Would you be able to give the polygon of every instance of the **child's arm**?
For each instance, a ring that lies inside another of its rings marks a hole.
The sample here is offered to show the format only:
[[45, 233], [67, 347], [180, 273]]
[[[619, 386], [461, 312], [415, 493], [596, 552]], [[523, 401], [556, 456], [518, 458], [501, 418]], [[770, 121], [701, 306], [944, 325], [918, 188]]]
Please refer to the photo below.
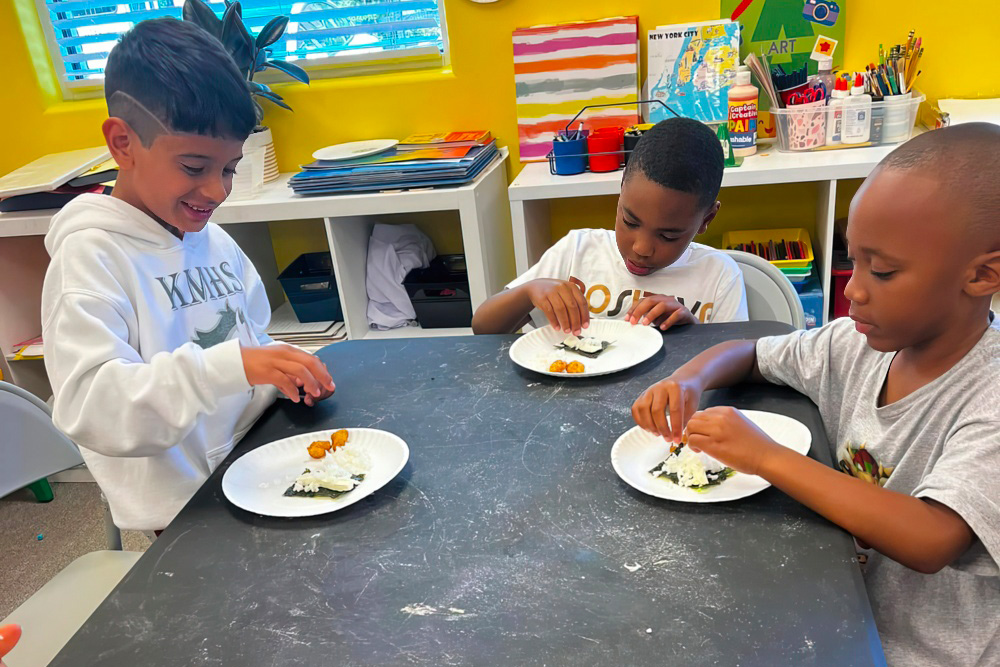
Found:
[[56, 397], [52, 416], [57, 426], [79, 445], [108, 456], [153, 456], [173, 447], [194, 428], [200, 415], [216, 412], [222, 399], [249, 391], [251, 384], [274, 384], [298, 401], [297, 382], [302, 382], [308, 391], [318, 394], [321, 385], [332, 388], [332, 381], [319, 359], [285, 344], [253, 348], [248, 362], [238, 340], [230, 340], [206, 349], [189, 342], [172, 351], [155, 354], [147, 364], [129, 344], [129, 327], [121, 306], [108, 297], [89, 292], [69, 291], [62, 294], [44, 322], [45, 364]]
[[[648, 388], [632, 405], [632, 414], [637, 424], [646, 430], [678, 443], [686, 424], [697, 409], [702, 393], [707, 390], [735, 385], [745, 381], [764, 382], [756, 363], [756, 341], [740, 340], [719, 344], [701, 353], [679, 368], [671, 375]], [[669, 409], [669, 425], [665, 416]]]
[[513, 333], [529, 322], [531, 311], [536, 307], [542, 310], [553, 327], [568, 333], [580, 334], [589, 324], [589, 308], [582, 292], [575, 284], [562, 280], [538, 278], [499, 293], [488, 299], [477, 310], [471, 323], [475, 334], [498, 334]]
[[759, 475], [781, 490], [843, 528], [863, 542], [909, 568], [928, 574], [936, 572], [952, 562], [968, 549], [975, 537], [971, 528], [958, 513], [941, 503], [896, 492], [845, 474], [775, 443], [733, 407], [715, 407], [695, 414], [688, 423], [688, 444], [694, 449], [703, 451], [739, 472]]

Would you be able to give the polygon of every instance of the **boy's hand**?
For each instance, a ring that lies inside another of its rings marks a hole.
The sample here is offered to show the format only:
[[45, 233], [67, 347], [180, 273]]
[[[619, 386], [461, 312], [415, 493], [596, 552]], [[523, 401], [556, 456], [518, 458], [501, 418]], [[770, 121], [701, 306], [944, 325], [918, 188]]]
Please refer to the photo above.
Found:
[[658, 326], [660, 330], [666, 330], [674, 325], [699, 323], [698, 319], [682, 304], [675, 297], [662, 295], [651, 295], [643, 298], [633, 304], [624, 319], [634, 325], [638, 324]]
[[[633, 418], [639, 426], [676, 444], [681, 442], [681, 436], [688, 421], [697, 409], [703, 390], [701, 383], [696, 379], [671, 376], [647, 388], [634, 403], [632, 407]], [[668, 422], [667, 415], [668, 409], [670, 417]]]
[[335, 389], [333, 381], [325, 366], [317, 357], [291, 345], [278, 344], [259, 347], [240, 347], [246, 376], [250, 385], [274, 385], [293, 402], [299, 402], [299, 386], [305, 390], [307, 405], [312, 405], [333, 393]]
[[567, 281], [552, 279], [536, 279], [526, 283], [527, 294], [533, 306], [542, 310], [553, 327], [568, 334], [578, 335], [589, 326], [590, 312], [583, 293], [578, 286]]
[[717, 460], [739, 472], [755, 475], [759, 473], [762, 463], [776, 452], [785, 449], [772, 440], [738, 410], [731, 407], [713, 407], [693, 414], [687, 425], [687, 443], [694, 451], [703, 451]]

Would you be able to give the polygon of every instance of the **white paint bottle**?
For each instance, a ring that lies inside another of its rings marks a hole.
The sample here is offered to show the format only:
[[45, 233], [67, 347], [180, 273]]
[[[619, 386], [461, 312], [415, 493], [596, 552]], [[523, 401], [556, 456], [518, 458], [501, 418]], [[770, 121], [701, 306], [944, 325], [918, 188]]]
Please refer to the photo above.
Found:
[[851, 96], [843, 100], [843, 116], [841, 140], [843, 144], [861, 144], [869, 141], [871, 128], [871, 117], [872, 97], [865, 92], [863, 78], [859, 72], [855, 77], [854, 85], [851, 90]]
[[826, 145], [831, 146], [836, 145], [841, 143], [843, 119], [843, 108], [844, 102], [850, 95], [846, 80], [842, 78], [837, 78], [827, 106], [826, 131]]

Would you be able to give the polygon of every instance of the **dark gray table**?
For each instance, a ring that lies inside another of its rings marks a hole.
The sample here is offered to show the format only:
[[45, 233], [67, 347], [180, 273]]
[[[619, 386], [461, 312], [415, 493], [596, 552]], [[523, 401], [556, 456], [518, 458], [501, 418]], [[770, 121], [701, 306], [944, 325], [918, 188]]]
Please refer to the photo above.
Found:
[[[514, 367], [506, 355], [513, 336], [341, 343], [320, 353], [338, 383], [337, 395], [314, 410], [282, 400], [273, 406], [55, 660], [54, 665], [268, 665], [877, 665], [885, 663], [849, 536], [773, 488], [732, 504], [679, 504], [643, 496], [618, 479], [609, 460], [614, 439], [633, 426], [629, 405], [645, 387], [709, 345], [728, 339], [784, 332], [784, 325], [759, 323], [702, 326], [667, 333], [663, 352], [641, 366], [610, 377], [571, 381], [540, 376]], [[333, 427], [378, 427], [406, 439], [412, 456], [399, 477], [371, 497], [332, 515], [298, 520], [263, 518], [237, 509], [224, 499], [219, 480], [232, 460], [261, 444], [298, 433]], [[829, 464], [827, 444], [816, 409], [807, 399], [784, 388], [755, 386], [710, 394], [705, 401], [784, 413], [805, 422], [813, 432], [813, 456]]]

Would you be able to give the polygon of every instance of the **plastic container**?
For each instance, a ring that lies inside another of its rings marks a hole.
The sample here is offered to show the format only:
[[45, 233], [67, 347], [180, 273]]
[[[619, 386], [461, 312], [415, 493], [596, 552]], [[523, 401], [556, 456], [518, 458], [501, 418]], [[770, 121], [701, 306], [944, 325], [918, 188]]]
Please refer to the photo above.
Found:
[[572, 175], [586, 172], [587, 164], [586, 156], [587, 150], [587, 140], [585, 135], [582, 139], [558, 141], [552, 142], [554, 173], [561, 175]]
[[834, 318], [845, 317], [849, 315], [850, 302], [845, 295], [845, 288], [853, 273], [853, 269], [832, 269], [831, 274], [833, 279], [833, 283], [832, 287], [833, 295], [832, 313]]
[[783, 275], [785, 275], [797, 290], [807, 282], [812, 275], [813, 271], [813, 266], [803, 268], [782, 268], [781, 271]]
[[[894, 101], [894, 96], [881, 101], [871, 101], [871, 116], [874, 123], [881, 114], [882, 120], [881, 131], [876, 131], [873, 124], [869, 139], [871, 143], [853, 144], [844, 143], [832, 145], [815, 146], [809, 149], [795, 149], [799, 150], [816, 150], [845, 149], [869, 145], [889, 145], [906, 141], [910, 138], [916, 121], [920, 105], [925, 99], [925, 95], [915, 92], [908, 98]], [[784, 152], [792, 152], [790, 130], [797, 121], [800, 125], [804, 122], [803, 115], [813, 115], [816, 111], [803, 105], [799, 105], [781, 109], [771, 108], [770, 112], [775, 120], [778, 149]], [[838, 107], [827, 104], [824, 110], [826, 116], [825, 123], [828, 128], [832, 121], [835, 125]], [[889, 125], [888, 120], [891, 115], [893, 131], [888, 131]], [[891, 108], [891, 114], [886, 113]]]
[[805, 247], [806, 255], [804, 259], [782, 260], [775, 260], [770, 262], [780, 269], [791, 268], [811, 268], [814, 258], [813, 251], [807, 230], [799, 228], [782, 228], [780, 229], [733, 231], [726, 231], [722, 237], [722, 248], [735, 249], [737, 245], [754, 243], [765, 244], [771, 241], [776, 243], [782, 240], [791, 241], [801, 241]]
[[817, 63], [817, 72], [816, 79], [822, 83], [824, 87], [824, 91], [829, 98], [835, 86], [835, 76], [832, 71], [833, 69], [833, 60], [832, 56], [821, 56], [816, 59]]
[[590, 171], [595, 173], [615, 171], [620, 168], [622, 155], [622, 134], [606, 131], [598, 131], [587, 137], [587, 148]]
[[636, 146], [641, 138], [643, 132], [635, 130], [625, 134], [623, 138], [624, 152], [624, 164], [627, 165], [632, 151], [634, 151]]
[[743, 157], [756, 153], [757, 120], [758, 114], [758, 89], [751, 84], [751, 74], [749, 68], [745, 66], [740, 66], [736, 75], [736, 85], [731, 87], [728, 92], [728, 127], [730, 144], [732, 148], [734, 156]]
[[799, 299], [802, 304], [805, 316], [806, 324], [806, 329], [811, 329], [821, 325], [823, 320], [823, 298], [822, 287], [818, 275], [814, 275], [807, 282], [802, 290], [799, 290]]
[[327, 252], [301, 254], [277, 277], [297, 317], [300, 322], [333, 321], [343, 321], [343, 313], [335, 278], [333, 272], [331, 253]]
[[406, 277], [403, 282], [414, 308], [417, 320], [423, 328], [458, 328], [471, 326], [472, 311], [467, 268], [464, 255], [442, 255], [433, 260], [427, 269], [413, 269]]

